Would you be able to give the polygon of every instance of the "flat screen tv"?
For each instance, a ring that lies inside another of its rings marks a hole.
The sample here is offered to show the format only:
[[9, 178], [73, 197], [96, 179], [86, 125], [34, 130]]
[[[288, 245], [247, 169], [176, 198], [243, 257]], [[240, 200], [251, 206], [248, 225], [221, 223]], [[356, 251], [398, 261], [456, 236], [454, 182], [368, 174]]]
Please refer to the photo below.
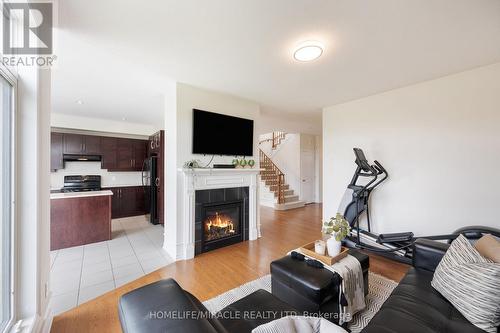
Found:
[[254, 121], [252, 120], [229, 116], [216, 113], [193, 109], [193, 141], [192, 154], [244, 156], [253, 156], [253, 139]]

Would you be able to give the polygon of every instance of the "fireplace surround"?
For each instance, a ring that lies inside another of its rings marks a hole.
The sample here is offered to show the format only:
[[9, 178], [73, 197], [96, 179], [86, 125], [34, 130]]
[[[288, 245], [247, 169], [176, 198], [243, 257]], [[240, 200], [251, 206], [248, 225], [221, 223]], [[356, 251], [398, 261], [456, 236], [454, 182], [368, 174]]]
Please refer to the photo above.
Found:
[[[180, 208], [177, 212], [176, 225], [171, 227], [173, 232], [169, 233], [172, 241], [164, 247], [170, 255], [177, 260], [184, 260], [194, 258], [196, 252], [201, 253], [201, 239], [195, 236], [200, 235], [201, 223], [195, 223], [201, 220], [196, 218], [201, 206], [196, 204], [196, 198], [207, 201], [207, 195], [212, 203], [227, 201], [244, 200], [244, 240], [252, 241], [257, 239], [261, 236], [260, 229], [259, 198], [258, 194], [259, 174], [261, 169], [257, 168], [233, 169], [187, 169], [183, 168], [178, 170], [181, 176], [180, 189], [180, 199], [176, 205]], [[246, 190], [239, 190], [242, 195], [241, 199], [231, 199], [231, 195], [236, 192], [235, 188], [246, 188]], [[207, 192], [203, 190], [224, 190], [220, 191]]]

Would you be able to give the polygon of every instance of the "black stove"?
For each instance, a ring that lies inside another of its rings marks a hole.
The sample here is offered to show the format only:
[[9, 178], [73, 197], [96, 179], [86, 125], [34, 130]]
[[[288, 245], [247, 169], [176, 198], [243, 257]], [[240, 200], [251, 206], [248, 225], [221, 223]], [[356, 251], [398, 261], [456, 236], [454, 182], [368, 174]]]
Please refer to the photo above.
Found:
[[64, 176], [64, 187], [60, 190], [63, 192], [72, 192], [93, 191], [97, 191], [101, 190], [101, 175], [83, 175], [79, 176]]

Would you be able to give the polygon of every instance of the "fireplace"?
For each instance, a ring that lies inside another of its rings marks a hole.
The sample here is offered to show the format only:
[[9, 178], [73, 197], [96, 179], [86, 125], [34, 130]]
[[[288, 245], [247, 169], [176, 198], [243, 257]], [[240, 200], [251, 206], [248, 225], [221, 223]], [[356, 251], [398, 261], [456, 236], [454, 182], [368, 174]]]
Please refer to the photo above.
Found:
[[227, 246], [248, 240], [248, 187], [240, 188], [214, 189], [196, 191], [196, 210], [195, 233], [195, 255], [222, 247]]
[[230, 245], [243, 241], [243, 229], [242, 225], [243, 219], [243, 203], [240, 199], [240, 201], [204, 205], [202, 219], [202, 242], [201, 246], [203, 252]]

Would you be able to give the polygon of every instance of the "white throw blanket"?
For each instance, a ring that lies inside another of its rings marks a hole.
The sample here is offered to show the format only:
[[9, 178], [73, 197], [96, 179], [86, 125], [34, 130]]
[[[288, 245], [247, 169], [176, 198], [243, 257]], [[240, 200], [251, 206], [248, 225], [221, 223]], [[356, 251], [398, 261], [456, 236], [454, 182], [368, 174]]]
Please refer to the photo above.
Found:
[[[348, 254], [346, 257], [335, 263], [331, 266], [324, 264], [324, 268], [339, 274], [342, 279], [341, 288], [342, 293], [339, 293], [339, 306], [340, 310], [339, 317], [339, 324], [341, 325], [352, 320], [353, 315], [366, 307], [364, 293], [364, 287], [363, 274], [360, 262], [354, 257]], [[293, 251], [299, 252], [309, 259], [318, 260], [301, 252], [299, 248]], [[344, 295], [347, 301], [347, 306], [342, 306], [342, 294]]]
[[291, 316], [287, 316], [259, 326], [252, 330], [252, 333], [347, 333], [347, 331], [323, 318], [313, 317]]

